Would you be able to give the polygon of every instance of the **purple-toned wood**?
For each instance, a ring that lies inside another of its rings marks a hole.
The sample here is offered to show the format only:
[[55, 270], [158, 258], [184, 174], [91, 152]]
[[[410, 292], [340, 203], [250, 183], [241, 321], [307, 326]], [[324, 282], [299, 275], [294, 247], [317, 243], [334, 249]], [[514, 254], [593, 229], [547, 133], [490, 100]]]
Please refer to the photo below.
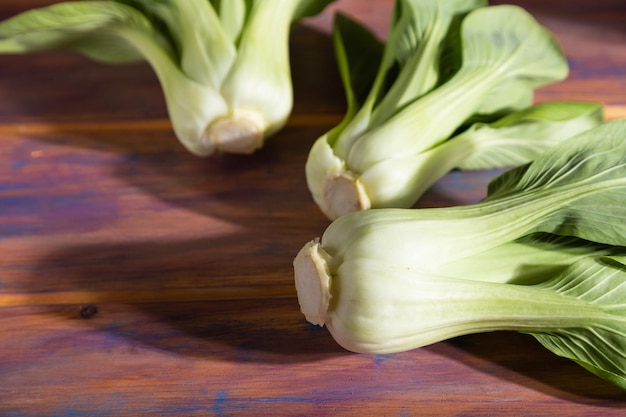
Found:
[[[504, 332], [462, 337], [409, 352], [391, 355], [355, 355], [340, 349], [325, 330], [308, 325], [300, 314], [292, 281], [292, 259], [303, 244], [321, 234], [328, 223], [311, 200], [306, 187], [303, 166], [311, 143], [341, 118], [345, 103], [333, 56], [330, 29], [334, 12], [341, 9], [369, 25], [381, 38], [385, 36], [393, 1], [339, 0], [321, 15], [307, 20], [295, 30], [292, 43], [295, 108], [290, 124], [255, 155], [196, 158], [181, 148], [170, 129], [160, 88], [148, 65], [106, 66], [66, 52], [0, 58], [0, 221], [0, 416], [32, 416], [261, 415], [374, 415], [397, 416], [452, 415], [617, 416], [626, 413], [626, 394], [571, 362], [551, 355], [529, 336]], [[609, 117], [626, 117], [626, 7], [622, 1], [525, 1], [514, 2], [527, 8], [556, 34], [572, 66], [568, 81], [539, 90], [536, 100], [585, 99], [605, 102]], [[496, 171], [449, 174], [429, 190], [419, 203], [420, 207], [464, 204], [480, 200]], [[28, 8], [53, 2], [8, 0], [0, 5], [1, 18]]]

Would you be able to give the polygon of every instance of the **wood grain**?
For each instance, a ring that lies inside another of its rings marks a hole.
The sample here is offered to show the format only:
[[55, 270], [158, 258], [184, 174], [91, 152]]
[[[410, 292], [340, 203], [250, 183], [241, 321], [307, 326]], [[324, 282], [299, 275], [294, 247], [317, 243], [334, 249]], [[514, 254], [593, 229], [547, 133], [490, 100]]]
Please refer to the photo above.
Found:
[[[334, 60], [330, 35], [333, 13], [342, 10], [365, 23], [384, 39], [393, 1], [339, 0], [321, 15], [307, 20], [295, 30], [292, 45], [295, 108], [287, 127], [255, 155], [202, 159], [189, 155], [174, 138], [156, 78], [148, 65], [106, 66], [66, 52], [0, 58], [0, 241], [0, 415], [10, 417], [35, 416], [78, 416], [209, 415], [424, 416], [445, 415], [622, 416], [626, 411], [626, 394], [573, 363], [550, 354], [529, 336], [502, 332], [462, 337], [406, 353], [390, 355], [354, 355], [340, 349], [325, 330], [307, 324], [299, 312], [292, 281], [292, 258], [304, 243], [322, 233], [328, 223], [310, 199], [302, 169], [312, 142], [341, 119], [346, 104]], [[518, 2], [555, 33], [571, 65], [568, 80], [539, 90], [537, 100], [581, 99], [603, 102], [608, 118], [626, 118], [626, 4], [615, 0], [553, 2], [527, 0]], [[484, 197], [486, 184], [498, 171], [451, 173], [430, 189], [418, 206], [431, 207], [471, 203]], [[46, 0], [7, 0], [0, 5], [0, 19], [29, 8], [54, 3]]]

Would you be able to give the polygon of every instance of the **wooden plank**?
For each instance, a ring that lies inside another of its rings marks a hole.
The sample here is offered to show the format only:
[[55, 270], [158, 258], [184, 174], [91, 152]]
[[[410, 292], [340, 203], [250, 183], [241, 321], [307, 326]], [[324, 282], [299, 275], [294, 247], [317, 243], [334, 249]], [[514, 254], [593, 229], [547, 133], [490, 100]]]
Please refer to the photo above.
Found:
[[[50, 123], [40, 122], [14, 123], [8, 122], [0, 125], [0, 134], [5, 135], [40, 135], [66, 133], [74, 134], [79, 133], [106, 132], [140, 132], [144, 133], [157, 132], [171, 132], [172, 126], [169, 118], [163, 119], [121, 121], [105, 122], [55, 122]], [[326, 127], [334, 125], [340, 122], [344, 114], [295, 114], [290, 117], [287, 122], [286, 127], [302, 127], [321, 126]]]
[[[4, 178], [0, 202], [3, 212], [0, 222], [0, 251], [12, 254], [0, 264], [2, 287], [16, 300], [15, 294], [32, 294], [75, 291], [85, 294], [101, 291], [121, 292], [130, 291], [153, 293], [172, 290], [176, 295], [163, 294], [161, 299], [189, 298], [194, 289], [199, 294], [217, 294], [229, 288], [247, 292], [251, 286], [292, 286], [291, 260], [305, 239], [314, 238], [327, 223], [311, 201], [304, 183], [303, 167], [307, 148], [322, 129], [307, 127], [291, 128], [269, 143], [266, 149], [251, 157], [225, 156], [208, 161], [188, 155], [168, 132], [154, 132], [150, 135], [140, 132], [4, 137], [0, 144], [0, 154], [12, 164], [0, 166], [0, 178]], [[309, 222], [303, 222], [296, 216], [305, 214]], [[117, 294], [104, 299], [116, 300]]]
[[[125, 302], [135, 296], [137, 302], [249, 297], [254, 296], [293, 296], [291, 259], [305, 242], [318, 236], [328, 223], [311, 200], [306, 187], [303, 168], [307, 150], [325, 127], [288, 127], [284, 132], [268, 142], [267, 148], [252, 156], [221, 156], [208, 161], [191, 156], [181, 148], [168, 132], [111, 132], [5, 137], [0, 144], [0, 154], [13, 164], [0, 166], [0, 178], [4, 178], [0, 202], [4, 212], [0, 219], [0, 253], [10, 253], [11, 257], [0, 262], [0, 282], [3, 288], [0, 305], [51, 304], [71, 299], [75, 302]], [[458, 193], [459, 173], [450, 175], [425, 195], [421, 203], [425, 206], [460, 204], [478, 200], [484, 196], [486, 184], [494, 173], [478, 172], [465, 176], [462, 194]]]
[[499, 333], [463, 337], [422, 349], [395, 355], [356, 355], [341, 351], [326, 332], [304, 324], [292, 300], [227, 301], [195, 303], [123, 304], [103, 305], [88, 319], [82, 317], [78, 306], [4, 308], [0, 321], [0, 327], [13, 336], [0, 344], [0, 373], [6, 383], [0, 386], [0, 410], [10, 415], [44, 415], [77, 416], [110, 415], [128, 416], [160, 414], [194, 416], [257, 415], [261, 416], [292, 415], [340, 416], [345, 415], [581, 415], [620, 416], [624, 413], [623, 392], [597, 379], [577, 365], [549, 354], [527, 335]]

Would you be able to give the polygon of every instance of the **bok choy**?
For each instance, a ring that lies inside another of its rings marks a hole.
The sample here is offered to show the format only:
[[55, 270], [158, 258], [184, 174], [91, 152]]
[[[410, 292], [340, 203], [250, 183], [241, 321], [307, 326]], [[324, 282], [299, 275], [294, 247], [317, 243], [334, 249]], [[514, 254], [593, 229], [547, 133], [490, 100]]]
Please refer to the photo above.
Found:
[[273, 1], [251, 0], [119, 0], [66, 2], [24, 12], [0, 23], [0, 53], [25, 53], [58, 49], [77, 51], [99, 61], [115, 64], [146, 60], [154, 70], [161, 85], [174, 131], [181, 143], [193, 154], [207, 156], [217, 152], [250, 153], [261, 147], [265, 139], [283, 127], [292, 109], [292, 88], [289, 61], [289, 35], [292, 24], [302, 17], [319, 12], [333, 0], [279, 0]]
[[[567, 104], [553, 104], [551, 109], [544, 107], [531, 118], [525, 110], [532, 104], [534, 89], [564, 79], [568, 73], [568, 65], [554, 38], [523, 9], [510, 5], [489, 6], [483, 1], [458, 1], [398, 0], [387, 41], [383, 47], [360, 25], [340, 15], [336, 20], [334, 36], [336, 52], [348, 102], [347, 114], [342, 122], [317, 140], [310, 151], [306, 165], [307, 183], [317, 205], [331, 220], [351, 211], [380, 207], [410, 207], [430, 184], [450, 169], [463, 166], [467, 157], [476, 160], [483, 147], [489, 147], [489, 158], [483, 158], [481, 166], [500, 167], [536, 156], [546, 147], [535, 147], [539, 142], [493, 140], [490, 145], [470, 134], [448, 146], [446, 141], [476, 122], [489, 121], [520, 110], [524, 113], [494, 123], [493, 127], [504, 133], [504, 124], [513, 123], [517, 132], [514, 136], [529, 138], [533, 129], [544, 129], [544, 122], [551, 124], [553, 131], [563, 129], [562, 134], [549, 133], [555, 140], [597, 125], [602, 117], [597, 104], [579, 104], [566, 108]], [[362, 71], [368, 62], [379, 62], [377, 72]], [[512, 156], [518, 148], [525, 156], [518, 158]], [[444, 166], [439, 166], [444, 153], [447, 160]], [[483, 129], [484, 125], [474, 125], [471, 130]], [[436, 149], [444, 144], [446, 149], [440, 152]]]
[[473, 205], [427, 209], [375, 209], [350, 213], [334, 221], [320, 238], [305, 244], [294, 261], [295, 283], [302, 312], [310, 323], [326, 326], [340, 345], [355, 352], [380, 353], [404, 351], [465, 334], [497, 330], [511, 330], [531, 334], [552, 352], [575, 361], [596, 374], [626, 389], [626, 119], [604, 124], [561, 142], [530, 163], [507, 171], [491, 182], [486, 199]]

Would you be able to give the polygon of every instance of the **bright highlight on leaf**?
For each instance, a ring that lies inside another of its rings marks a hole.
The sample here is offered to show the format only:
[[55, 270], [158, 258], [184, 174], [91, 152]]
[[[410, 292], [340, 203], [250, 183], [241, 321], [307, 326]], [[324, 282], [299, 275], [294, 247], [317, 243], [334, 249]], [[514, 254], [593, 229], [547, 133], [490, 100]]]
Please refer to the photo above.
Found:
[[408, 350], [464, 334], [498, 330], [511, 330], [531, 334], [555, 354], [571, 359], [598, 375], [626, 389], [626, 119], [604, 124], [561, 142], [531, 162], [505, 172], [491, 182], [488, 198], [477, 204], [447, 208], [419, 209], [375, 209], [350, 213], [334, 221], [319, 239], [305, 245], [294, 260], [296, 288], [302, 312], [310, 323], [326, 326], [340, 345], [355, 352], [384, 353]]
[[99, 61], [118, 64], [145, 59], [152, 66], [161, 84], [174, 131], [183, 145], [194, 154], [205, 157], [216, 152], [251, 153], [261, 147], [266, 139], [283, 127], [292, 109], [292, 90], [288, 44], [290, 29], [293, 23], [305, 16], [319, 12], [333, 0], [212, 0], [118, 0], [114, 1], [84, 1], [60, 3], [43, 8], [27, 11], [0, 23], [0, 53], [26, 53], [57, 49], [74, 50]]
[[494, 168], [527, 161], [560, 140], [599, 124], [602, 120], [601, 105], [593, 103], [552, 103], [530, 109], [535, 88], [564, 79], [568, 73], [567, 62], [551, 34], [522, 9], [515, 6], [487, 6], [486, 1], [428, 0], [398, 0], [396, 6], [387, 43], [383, 46], [363, 27], [343, 16], [337, 17], [334, 36], [336, 52], [348, 102], [347, 114], [342, 122], [317, 140], [310, 152], [306, 166], [307, 183], [315, 201], [330, 220], [355, 210], [385, 207], [411, 207], [432, 183], [454, 168]]

